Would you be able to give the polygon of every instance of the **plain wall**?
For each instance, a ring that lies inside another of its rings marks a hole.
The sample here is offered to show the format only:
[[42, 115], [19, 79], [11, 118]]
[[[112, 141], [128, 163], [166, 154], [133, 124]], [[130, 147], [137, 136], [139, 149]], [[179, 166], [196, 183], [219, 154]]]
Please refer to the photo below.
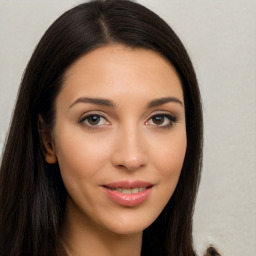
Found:
[[[157, 13], [169, 23], [185, 44], [194, 64], [201, 89], [204, 107], [205, 133], [205, 142], [203, 171], [194, 218], [194, 241], [200, 256], [208, 243], [212, 243], [217, 245], [224, 256], [255, 256], [256, 247], [256, 111], [256, 0], [157, 0], [141, 0], [137, 2], [145, 5]], [[14, 0], [4, 1], [0, 0], [0, 148], [2, 148], [7, 131], [19, 84], [25, 67], [37, 43], [50, 24], [63, 12], [81, 1], [31, 0]]]

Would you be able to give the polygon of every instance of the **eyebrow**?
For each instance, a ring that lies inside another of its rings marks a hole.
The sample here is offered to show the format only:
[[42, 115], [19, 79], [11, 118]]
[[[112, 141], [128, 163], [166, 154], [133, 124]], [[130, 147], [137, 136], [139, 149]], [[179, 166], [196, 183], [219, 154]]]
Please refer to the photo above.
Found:
[[[93, 98], [83, 97], [79, 97], [75, 102], [71, 104], [69, 108], [70, 108], [79, 103], [89, 103], [97, 105], [105, 106], [110, 107], [116, 107], [116, 104], [112, 101], [108, 99], [98, 98]], [[147, 108], [150, 108], [166, 104], [167, 103], [172, 102], [180, 104], [182, 106], [183, 106], [183, 102], [177, 98], [175, 97], [163, 97], [161, 98], [155, 99], [151, 101], [147, 104]]]
[[81, 103], [89, 103], [99, 105], [110, 107], [114, 107], [116, 106], [111, 100], [99, 98], [95, 98], [81, 97], [82, 98], [78, 98], [75, 102], [71, 104], [69, 108], [70, 108], [76, 104]]
[[162, 97], [164, 98], [155, 99], [148, 103], [147, 107], [150, 108], [166, 104], [167, 103], [172, 102], [180, 104], [182, 106], [183, 106], [183, 102], [177, 98], [175, 97]]

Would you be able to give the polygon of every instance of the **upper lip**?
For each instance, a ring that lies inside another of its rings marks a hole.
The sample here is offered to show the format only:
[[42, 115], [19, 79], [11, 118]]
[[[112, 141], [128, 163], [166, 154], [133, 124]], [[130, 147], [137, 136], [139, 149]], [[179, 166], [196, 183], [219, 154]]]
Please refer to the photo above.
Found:
[[153, 184], [149, 182], [145, 181], [138, 181], [140, 180], [134, 181], [130, 181], [124, 180], [122, 181], [118, 181], [105, 184], [102, 186], [109, 188], [140, 188], [148, 188], [153, 186]]

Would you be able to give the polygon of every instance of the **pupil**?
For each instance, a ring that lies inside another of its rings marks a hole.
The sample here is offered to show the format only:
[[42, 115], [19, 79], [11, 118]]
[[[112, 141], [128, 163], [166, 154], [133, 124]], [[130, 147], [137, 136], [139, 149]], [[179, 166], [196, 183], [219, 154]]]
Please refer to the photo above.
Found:
[[99, 116], [93, 115], [95, 116], [90, 116], [89, 119], [89, 123], [94, 124], [92, 125], [98, 124], [100, 120]]
[[164, 117], [162, 116], [157, 116], [153, 117], [153, 121], [155, 124], [159, 124], [158, 125], [163, 123], [164, 121]]

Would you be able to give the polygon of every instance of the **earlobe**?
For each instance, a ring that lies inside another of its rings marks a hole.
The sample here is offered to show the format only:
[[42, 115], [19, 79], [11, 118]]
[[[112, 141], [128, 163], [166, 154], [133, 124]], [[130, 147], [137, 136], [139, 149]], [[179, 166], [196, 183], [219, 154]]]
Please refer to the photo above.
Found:
[[54, 148], [53, 148], [51, 140], [50, 135], [47, 134], [49, 133], [42, 133], [42, 138], [44, 149], [43, 154], [44, 152], [45, 161], [49, 164], [55, 164], [57, 162], [57, 158], [55, 154]]
[[50, 132], [47, 128], [46, 130], [46, 126], [41, 115], [39, 115], [38, 124], [38, 128], [41, 144], [42, 151], [44, 155], [45, 161], [49, 164], [55, 164], [57, 161], [57, 159], [53, 145], [53, 144]]
[[55, 154], [51, 154], [47, 153], [45, 155], [45, 159], [48, 164], [55, 164], [57, 161], [56, 155]]

